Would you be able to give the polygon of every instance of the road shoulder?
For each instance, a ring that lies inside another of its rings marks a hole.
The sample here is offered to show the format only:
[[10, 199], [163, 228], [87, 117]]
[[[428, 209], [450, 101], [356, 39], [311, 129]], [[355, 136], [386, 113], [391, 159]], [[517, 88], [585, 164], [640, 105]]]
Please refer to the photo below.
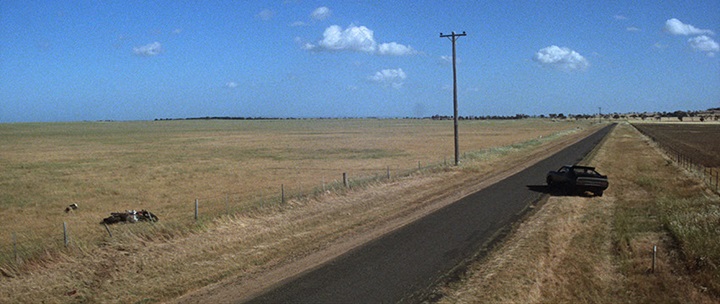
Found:
[[533, 149], [532, 152], [510, 155], [503, 159], [504, 166], [493, 166], [482, 168], [467, 166], [460, 170], [454, 170], [413, 177], [405, 181], [375, 186], [383, 189], [366, 189], [357, 193], [349, 193], [343, 200], [356, 201], [374, 201], [384, 205], [391, 201], [401, 207], [390, 210], [382, 210], [366, 205], [363, 211], [357, 210], [342, 213], [347, 220], [356, 220], [365, 216], [356, 212], [368, 213], [372, 219], [365, 222], [351, 231], [333, 240], [327, 245], [305, 254], [300, 254], [291, 259], [284, 259], [252, 272], [246, 272], [242, 275], [232, 277], [185, 295], [174, 302], [179, 303], [233, 302], [251, 298], [263, 291], [313, 269], [344, 253], [452, 203], [467, 195], [478, 191], [514, 174], [542, 160], [565, 147], [578, 141], [597, 130], [593, 128], [571, 134], [556, 140], [547, 142]]

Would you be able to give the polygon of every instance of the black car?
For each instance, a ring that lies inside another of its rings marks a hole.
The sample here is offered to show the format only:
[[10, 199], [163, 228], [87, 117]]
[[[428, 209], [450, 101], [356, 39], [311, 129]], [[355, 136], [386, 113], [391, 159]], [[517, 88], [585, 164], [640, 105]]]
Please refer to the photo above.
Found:
[[594, 167], [573, 165], [573, 166], [566, 165], [555, 171], [551, 171], [547, 174], [546, 181], [549, 187], [558, 188], [562, 188], [569, 191], [573, 191], [579, 193], [591, 192], [595, 195], [599, 196], [603, 196], [603, 191], [607, 189], [609, 184], [606, 176], [597, 172]]

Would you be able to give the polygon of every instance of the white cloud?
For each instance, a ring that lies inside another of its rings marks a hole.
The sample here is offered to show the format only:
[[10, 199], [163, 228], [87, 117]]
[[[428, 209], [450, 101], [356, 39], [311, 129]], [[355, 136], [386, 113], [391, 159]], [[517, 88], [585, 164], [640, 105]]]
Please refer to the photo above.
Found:
[[233, 81], [229, 82], [228, 81], [225, 85], [226, 88], [235, 88], [239, 86], [239, 84]]
[[636, 27], [630, 26], [632, 27], [627, 27], [626, 30], [630, 32], [638, 32], [642, 30]]
[[304, 42], [306, 43], [302, 43], [301, 48], [305, 50], [316, 50], [317, 48], [317, 46], [310, 43]]
[[665, 31], [671, 34], [676, 35], [700, 35], [705, 34], [714, 35], [714, 32], [708, 29], [699, 29], [689, 24], [685, 24], [675, 18], [673, 18], [666, 21], [665, 26]]
[[376, 43], [373, 37], [373, 31], [364, 26], [351, 26], [344, 30], [339, 26], [333, 25], [325, 29], [323, 35], [323, 39], [319, 41], [317, 46], [313, 46], [313, 49], [319, 48], [319, 50], [336, 51], [340, 51], [344, 50], [373, 53], [376, 49]]
[[704, 35], [688, 39], [690, 46], [699, 51], [708, 52], [707, 55], [710, 57], [714, 57], [715, 53], [716, 52], [720, 51], [720, 44], [707, 36]]
[[560, 47], [553, 45], [538, 51], [532, 59], [544, 66], [550, 67], [565, 71], [582, 70], [586, 69], [590, 64], [588, 60], [575, 51], [565, 47]]
[[307, 26], [308, 24], [302, 21], [296, 21], [292, 23], [289, 25], [292, 27], [300, 27]]
[[378, 46], [378, 55], [388, 55], [399, 56], [416, 54], [417, 53], [412, 47], [399, 44], [394, 42], [388, 43], [383, 43]]
[[400, 68], [396, 69], [384, 69], [378, 72], [374, 75], [369, 77], [369, 80], [381, 84], [385, 86], [391, 86], [396, 89], [401, 88], [404, 83], [404, 81], [407, 77], [406, 73]]
[[274, 11], [267, 9], [265, 9], [263, 10], [257, 14], [257, 17], [264, 21], [268, 21], [272, 19], [274, 17], [275, 13]]
[[144, 56], [148, 57], [151, 56], [155, 56], [161, 53], [162, 51], [162, 45], [158, 42], [155, 42], [139, 47], [134, 47], [133, 50], [134, 53], [139, 56]]
[[337, 25], [333, 25], [325, 29], [322, 39], [317, 44], [307, 43], [302, 44], [302, 48], [306, 50], [317, 51], [350, 51], [361, 52], [380, 55], [395, 55], [395, 56], [416, 54], [417, 52], [413, 48], [393, 42], [378, 45], [374, 38], [374, 32], [365, 26], [357, 26], [351, 25], [345, 29]]
[[[452, 66], [453, 59], [451, 55], [441, 55], [443, 56], [439, 56], [438, 59], [437, 63], [440, 65], [445, 66]], [[456, 59], [456, 63], [458, 63], [458, 64], [462, 63], [462, 59], [458, 57]]]
[[311, 14], [311, 18], [315, 20], [323, 20], [328, 18], [332, 15], [332, 11], [327, 7], [322, 6], [324, 7], [319, 7], [312, 12]]
[[318, 46], [303, 40], [303, 39], [299, 37], [295, 37], [297, 38], [294, 38], [295, 43], [300, 46], [303, 50], [313, 51], [314, 50], [318, 50]]
[[614, 16], [614, 19], [619, 20], [625, 20], [629, 19], [627, 17], [623, 15], [618, 14]]

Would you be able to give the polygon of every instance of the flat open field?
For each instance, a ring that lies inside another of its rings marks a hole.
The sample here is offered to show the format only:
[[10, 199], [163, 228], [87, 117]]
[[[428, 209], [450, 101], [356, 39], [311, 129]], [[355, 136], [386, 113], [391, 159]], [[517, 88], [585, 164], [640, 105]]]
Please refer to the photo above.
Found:
[[[610, 186], [602, 197], [551, 196], [537, 212], [519, 225], [514, 233], [485, 258], [472, 266], [462, 281], [444, 288], [441, 292], [446, 296], [438, 303], [719, 303], [720, 297], [720, 243], [720, 197], [709, 191], [702, 181], [676, 165], [645, 137], [627, 124], [619, 124], [594, 156], [586, 162], [609, 176]], [[653, 272], [652, 255], [654, 245], [657, 249], [656, 266]]]
[[[157, 214], [161, 220], [154, 233], [170, 238], [185, 233], [193, 220], [195, 199], [199, 199], [201, 220], [225, 213], [279, 201], [283, 184], [287, 195], [308, 194], [336, 183], [346, 171], [351, 180], [363, 177], [386, 176], [388, 168], [393, 176], [432, 164], [452, 163], [453, 157], [452, 123], [447, 121], [412, 120], [367, 120], [194, 121], [120, 122], [102, 123], [12, 124], [0, 125], [0, 211], [5, 217], [0, 223], [0, 265], [15, 260], [14, 253], [18, 251], [20, 260], [63, 246], [62, 223], [67, 222], [72, 247], [89, 248], [107, 240], [104, 228], [98, 223], [111, 212], [129, 209], [147, 209]], [[460, 124], [460, 150], [478, 158], [479, 152], [526, 142], [587, 127], [587, 123], [522, 120], [518, 121], [467, 121]], [[77, 211], [66, 214], [63, 209], [72, 202], [81, 206]], [[113, 226], [113, 230], [130, 228]]]
[[662, 144], [691, 158], [694, 162], [709, 168], [716, 168], [720, 167], [720, 124], [691, 124], [683, 123], [661, 124], [643, 124], [634, 124], [634, 126], [650, 137]]

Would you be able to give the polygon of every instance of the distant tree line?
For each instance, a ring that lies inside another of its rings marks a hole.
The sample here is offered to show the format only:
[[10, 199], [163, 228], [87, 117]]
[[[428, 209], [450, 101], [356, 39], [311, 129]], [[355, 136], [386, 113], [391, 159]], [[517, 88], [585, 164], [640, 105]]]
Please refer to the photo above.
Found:
[[162, 121], [183, 120], [267, 120], [284, 119], [282, 118], [260, 117], [240, 117], [220, 116], [208, 116], [204, 117], [200, 117], [178, 118], [157, 118], [153, 120], [158, 121]]
[[[647, 112], [641, 113], [633, 112], [629, 113], [589, 114], [573, 114], [555, 113], [536, 115], [516, 114], [511, 116], [495, 115], [475, 116], [477, 115], [459, 116], [458, 120], [515, 120], [531, 118], [547, 118], [561, 120], [572, 119], [576, 120], [585, 119], [640, 119], [644, 120], [649, 119], [659, 120], [663, 118], [676, 118], [681, 121], [688, 117], [694, 121], [697, 117], [699, 121], [720, 120], [720, 108], [711, 108], [704, 111], [679, 111], [667, 112]], [[222, 116], [206, 116], [204, 117], [174, 118], [157, 118], [153, 120], [158, 121], [185, 120], [285, 120], [328, 119], [400, 119], [400, 117], [321, 117], [306, 118], [286, 117], [244, 117]], [[421, 119], [444, 120], [452, 120], [453, 116], [441, 115], [434, 115], [430, 117], [405, 117], [401, 119]]]
[[[534, 117], [536, 116], [532, 116], [523, 114], [517, 114], [513, 116], [500, 116], [496, 115], [478, 116], [458, 116], [458, 120], [514, 120]], [[430, 116], [430, 119], [435, 120], [453, 120], [453, 116], [438, 115]]]
[[684, 119], [689, 117], [693, 122], [697, 117], [699, 121], [708, 121], [712, 120], [716, 121], [720, 120], [720, 108], [711, 108], [705, 111], [681, 111], [649, 113], [633, 113], [618, 115], [616, 113], [617, 118], [621, 118], [640, 119], [645, 120], [649, 119], [660, 120], [663, 118], [676, 118], [680, 121], [683, 121]]
[[[551, 113], [547, 115], [533, 115], [517, 114], [513, 116], [459, 116], [458, 120], [513, 120], [529, 118], [547, 118], [561, 120], [572, 119], [576, 120], [587, 119], [640, 119], [644, 120], [649, 119], [660, 120], [663, 118], [676, 118], [680, 121], [688, 117], [692, 120], [707, 121], [713, 120], [716, 121], [720, 120], [720, 108], [711, 108], [704, 111], [681, 111], [665, 112], [639, 113], [635, 112], [629, 113], [611, 113], [599, 115], [600, 114], [577, 114]], [[452, 116], [435, 115], [429, 118], [435, 120], [453, 120]]]

